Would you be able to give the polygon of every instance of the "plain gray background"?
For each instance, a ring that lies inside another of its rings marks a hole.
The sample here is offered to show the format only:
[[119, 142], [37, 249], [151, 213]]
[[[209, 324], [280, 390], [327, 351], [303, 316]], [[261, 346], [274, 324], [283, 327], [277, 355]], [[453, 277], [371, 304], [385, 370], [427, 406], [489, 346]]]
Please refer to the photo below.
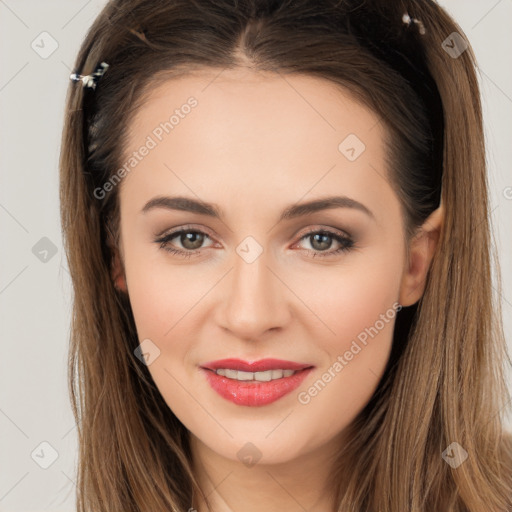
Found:
[[[74, 511], [75, 489], [74, 467], [77, 460], [76, 431], [69, 402], [66, 374], [70, 311], [70, 281], [61, 241], [58, 196], [58, 163], [65, 94], [79, 44], [106, 0], [72, 1], [0, 0], [1, 65], [0, 70], [0, 164], [1, 176], [0, 199], [0, 223], [2, 235], [0, 270], [0, 302], [2, 349], [0, 367], [0, 512]], [[505, 333], [512, 350], [512, 238], [509, 231], [512, 214], [512, 71], [507, 56], [512, 54], [510, 23], [512, 19], [512, 0], [443, 0], [439, 2], [450, 12], [462, 27], [474, 49], [479, 63], [488, 149], [492, 218], [503, 274], [502, 301]]]

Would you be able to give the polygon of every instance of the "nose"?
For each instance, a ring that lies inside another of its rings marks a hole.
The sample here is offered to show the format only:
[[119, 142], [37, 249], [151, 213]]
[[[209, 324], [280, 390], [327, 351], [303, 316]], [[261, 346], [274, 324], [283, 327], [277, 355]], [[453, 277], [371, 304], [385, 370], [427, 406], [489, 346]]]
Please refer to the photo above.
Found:
[[275, 270], [270, 268], [267, 256], [265, 252], [250, 264], [236, 254], [233, 268], [227, 278], [228, 284], [223, 289], [217, 311], [218, 317], [218, 325], [229, 332], [238, 339], [253, 340], [262, 338], [267, 331], [283, 328], [290, 320], [290, 305], [288, 301], [290, 294]]

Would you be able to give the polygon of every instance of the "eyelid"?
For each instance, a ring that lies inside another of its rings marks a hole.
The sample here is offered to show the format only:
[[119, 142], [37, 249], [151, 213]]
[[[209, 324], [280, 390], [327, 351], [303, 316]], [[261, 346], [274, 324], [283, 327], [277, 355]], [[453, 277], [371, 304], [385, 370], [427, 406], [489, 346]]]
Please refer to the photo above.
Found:
[[[205, 249], [215, 247], [216, 243], [216, 238], [210, 234], [211, 232], [207, 227], [197, 227], [191, 224], [182, 225], [162, 231], [156, 238], [154, 242], [160, 243], [160, 247], [167, 251], [187, 258], [201, 255]], [[346, 231], [338, 228], [315, 225], [308, 227], [306, 231], [300, 232], [300, 236], [296, 234], [292, 237], [296, 240], [291, 247], [292, 249], [296, 247], [310, 235], [320, 233], [325, 234], [336, 240], [340, 246], [337, 250], [317, 251], [310, 249], [301, 249], [314, 257], [327, 258], [336, 256], [340, 253], [349, 251], [357, 247], [354, 237]], [[166, 247], [172, 239], [184, 232], [195, 232], [206, 236], [212, 241], [211, 245], [194, 250]]]
[[343, 237], [352, 238], [352, 234], [342, 229], [330, 226], [322, 225], [313, 225], [312, 227], [308, 227], [303, 233], [300, 229], [294, 237], [299, 236], [299, 238], [303, 238], [306, 235], [313, 233], [322, 232], [324, 231], [329, 233], [333, 233]]
[[299, 246], [304, 241], [308, 240], [313, 234], [322, 234], [326, 235], [335, 241], [339, 245], [338, 249], [323, 251], [317, 251], [310, 249], [302, 249], [309, 254], [312, 254], [314, 258], [318, 256], [324, 258], [335, 257], [341, 253], [352, 250], [357, 247], [356, 240], [352, 235], [345, 231], [337, 228], [316, 226], [309, 228], [304, 232], [300, 232], [298, 239], [291, 247], [293, 249]]
[[[312, 227], [308, 227], [306, 231], [303, 232], [299, 229], [293, 236], [293, 238], [297, 238], [297, 242], [299, 242], [307, 235], [311, 233], [316, 233], [320, 231], [332, 232], [340, 236], [352, 239], [353, 238], [352, 234], [347, 231], [338, 228], [322, 225], [313, 225]], [[197, 231], [205, 233], [213, 240], [215, 237], [209, 229], [204, 226], [200, 226], [192, 224], [186, 224], [184, 225], [180, 225], [173, 228], [167, 228], [155, 234], [154, 236], [159, 238], [166, 237], [172, 234], [190, 230], [191, 231]]]
[[211, 230], [205, 227], [192, 224], [187, 224], [183, 225], [179, 225], [173, 228], [167, 228], [155, 234], [154, 236], [159, 238], [168, 236], [172, 234], [176, 234], [182, 231], [196, 231], [201, 232], [207, 234], [210, 238], [214, 238], [212, 234]]

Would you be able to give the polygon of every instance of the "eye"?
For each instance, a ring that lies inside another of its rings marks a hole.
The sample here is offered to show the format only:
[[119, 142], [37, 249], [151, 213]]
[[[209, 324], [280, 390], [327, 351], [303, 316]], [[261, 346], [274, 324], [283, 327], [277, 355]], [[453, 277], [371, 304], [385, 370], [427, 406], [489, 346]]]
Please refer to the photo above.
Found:
[[[354, 241], [348, 236], [325, 229], [320, 230], [316, 230], [312, 230], [302, 236], [300, 240], [307, 240], [312, 248], [313, 249], [305, 249], [314, 257], [326, 257], [336, 255], [342, 252], [349, 252], [355, 245]], [[333, 240], [340, 246], [336, 249], [332, 250], [328, 250], [333, 244]]]
[[[198, 229], [184, 227], [155, 239], [154, 243], [158, 243], [160, 248], [172, 254], [188, 258], [199, 254], [206, 239], [211, 239], [208, 234]], [[301, 237], [300, 240], [307, 240], [312, 248], [305, 250], [313, 257], [324, 257], [333, 256], [342, 252], [348, 252], [355, 246], [354, 241], [348, 236], [327, 229], [315, 230], [311, 230]], [[170, 242], [176, 238], [181, 245], [181, 249]], [[339, 245], [338, 249], [329, 250], [333, 243], [333, 239], [335, 244]]]
[[[182, 228], [179, 230], [174, 231], [156, 239], [155, 242], [159, 244], [160, 248], [165, 250], [173, 254], [185, 257], [190, 257], [194, 255], [198, 255], [206, 238], [210, 238], [208, 234], [198, 229]], [[177, 239], [183, 248], [177, 248], [170, 245], [172, 240]]]

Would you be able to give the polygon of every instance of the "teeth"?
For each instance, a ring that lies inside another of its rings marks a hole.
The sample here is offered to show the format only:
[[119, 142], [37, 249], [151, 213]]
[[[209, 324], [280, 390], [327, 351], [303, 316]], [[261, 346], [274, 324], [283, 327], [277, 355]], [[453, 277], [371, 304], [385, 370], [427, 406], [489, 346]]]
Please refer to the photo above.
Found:
[[297, 372], [293, 370], [287, 370], [278, 369], [259, 372], [252, 372], [240, 371], [229, 369], [217, 369], [216, 371], [217, 375], [224, 376], [228, 378], [243, 381], [249, 381], [254, 380], [264, 382], [290, 376]]

